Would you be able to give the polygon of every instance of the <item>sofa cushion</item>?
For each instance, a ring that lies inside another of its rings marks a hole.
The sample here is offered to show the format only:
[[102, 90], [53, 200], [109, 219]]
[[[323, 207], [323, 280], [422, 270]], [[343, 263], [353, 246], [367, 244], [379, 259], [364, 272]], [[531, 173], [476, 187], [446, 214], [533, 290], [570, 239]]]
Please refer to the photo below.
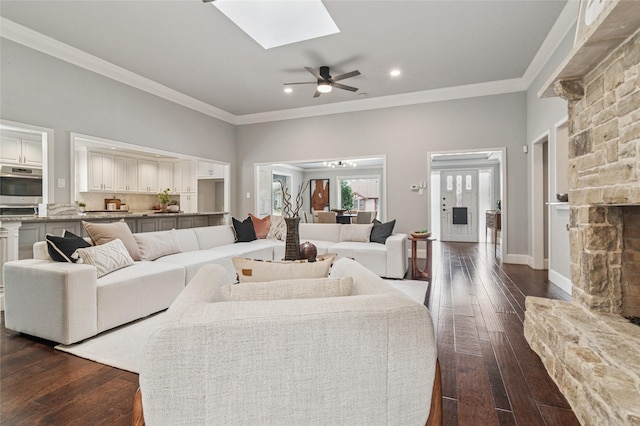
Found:
[[[221, 251], [209, 250], [197, 250], [199, 251], [184, 252], [163, 256], [153, 262], [168, 263], [177, 265], [181, 265], [185, 270], [185, 283], [188, 283], [195, 275], [200, 267], [207, 264], [224, 264], [224, 260], [230, 256]], [[235, 273], [230, 271], [229, 275], [231, 279], [235, 277]]]
[[107, 243], [100, 245], [77, 249], [74, 256], [78, 257], [77, 263], [89, 264], [95, 266], [99, 277], [103, 276], [119, 269], [132, 265], [134, 262], [126, 248], [120, 239], [116, 239]]
[[232, 218], [232, 221], [236, 236], [236, 242], [248, 242], [253, 241], [257, 239], [253, 223], [250, 217], [247, 217], [244, 221], [240, 221], [236, 218]]
[[370, 237], [373, 224], [345, 224], [341, 226], [339, 242], [370, 242]]
[[385, 244], [388, 237], [392, 235], [395, 224], [395, 219], [386, 223], [382, 223], [376, 219], [373, 222], [373, 227], [371, 231], [370, 241], [376, 243]]
[[196, 228], [192, 228], [197, 238], [200, 250], [204, 250], [233, 243], [235, 242], [235, 234], [232, 226], [226, 225], [221, 226], [213, 226]]
[[268, 236], [270, 228], [271, 220], [271, 216], [269, 215], [263, 218], [262, 219], [250, 213], [248, 214], [251, 219], [257, 239], [264, 239]]
[[70, 262], [74, 263], [78, 260], [72, 256], [78, 248], [84, 248], [92, 246], [85, 239], [65, 230], [62, 237], [59, 237], [47, 234], [45, 238], [46, 238], [48, 253], [51, 259], [58, 262]]
[[334, 259], [333, 255], [329, 257], [312, 262], [304, 260], [294, 261], [266, 261], [235, 257], [232, 260], [240, 283], [247, 282], [263, 282], [289, 279], [312, 278], [322, 278], [328, 276], [330, 267]]
[[141, 261], [136, 263], [128, 268], [116, 271], [97, 280], [97, 327], [100, 332], [149, 315], [167, 308], [184, 288], [185, 284], [185, 269], [179, 265], [169, 263]]
[[138, 244], [141, 260], [151, 261], [163, 256], [181, 252], [177, 237], [174, 231], [169, 231], [155, 234], [143, 233], [133, 235]]
[[295, 279], [265, 282], [255, 282], [240, 284], [231, 284], [225, 285], [220, 288], [221, 294], [221, 301], [252, 301], [286, 299], [318, 298], [329, 297], [342, 297], [351, 295], [353, 281], [351, 277], [344, 277], [342, 278], [325, 278]]
[[330, 247], [331, 252], [336, 254], [341, 257], [345, 257], [353, 259], [367, 268], [379, 276], [387, 276], [387, 251], [385, 245], [380, 244], [357, 242], [340, 242]]
[[83, 221], [81, 221], [87, 233], [91, 239], [94, 245], [101, 245], [116, 239], [120, 239], [126, 248], [133, 260], [140, 260], [138, 246], [128, 225], [127, 225], [122, 218], [121, 221], [109, 223], [94, 223]]
[[313, 240], [339, 242], [342, 224], [334, 223], [300, 223], [299, 228], [299, 237], [301, 241], [307, 241], [313, 242]]
[[[172, 230], [175, 234], [178, 241], [179, 246], [182, 252], [194, 251], [200, 249], [198, 239], [192, 227], [187, 229], [178, 229]], [[158, 231], [161, 232], [167, 232], [165, 231]]]

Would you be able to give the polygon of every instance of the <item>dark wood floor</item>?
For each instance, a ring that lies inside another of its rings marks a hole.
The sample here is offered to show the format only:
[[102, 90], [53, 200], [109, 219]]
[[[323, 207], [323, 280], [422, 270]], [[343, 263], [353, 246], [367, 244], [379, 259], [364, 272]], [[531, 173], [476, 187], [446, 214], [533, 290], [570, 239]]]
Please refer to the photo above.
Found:
[[[433, 279], [427, 301], [437, 329], [439, 357], [442, 369], [445, 425], [578, 425], [576, 418], [537, 357], [529, 348], [523, 336], [524, 299], [528, 295], [556, 298], [567, 298], [566, 294], [547, 282], [546, 274], [520, 265], [503, 265], [495, 259], [492, 245], [461, 243], [442, 243], [434, 242]], [[0, 422], [5, 425], [130, 425], [133, 396], [138, 385], [137, 375], [53, 350], [53, 343], [23, 336], [6, 329], [2, 318], [0, 333]]]

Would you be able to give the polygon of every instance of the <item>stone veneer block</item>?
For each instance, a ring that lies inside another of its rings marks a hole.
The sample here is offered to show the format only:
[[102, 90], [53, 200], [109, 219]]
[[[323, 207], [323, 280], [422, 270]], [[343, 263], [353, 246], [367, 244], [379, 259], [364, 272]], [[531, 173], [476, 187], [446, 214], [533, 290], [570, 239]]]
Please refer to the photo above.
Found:
[[541, 358], [548, 372], [568, 401], [582, 425], [640, 425], [640, 331], [640, 327], [634, 325], [617, 315], [600, 313], [591, 311], [576, 303], [527, 296], [524, 329], [524, 334], [531, 347]]

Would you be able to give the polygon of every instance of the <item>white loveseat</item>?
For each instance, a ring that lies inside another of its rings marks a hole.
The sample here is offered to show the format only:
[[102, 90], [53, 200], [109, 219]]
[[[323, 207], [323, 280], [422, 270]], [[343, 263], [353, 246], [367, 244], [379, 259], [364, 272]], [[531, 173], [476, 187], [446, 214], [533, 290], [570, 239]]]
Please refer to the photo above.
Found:
[[[321, 288], [301, 299], [282, 298], [288, 289], [298, 286], [312, 287], [313, 282], [286, 281], [265, 286], [269, 294], [250, 300], [225, 297], [224, 289], [231, 281], [222, 277], [223, 269], [216, 265], [204, 266], [169, 308], [164, 322], [151, 336], [145, 349], [140, 375], [141, 404], [134, 404], [134, 408], [142, 408], [144, 415], [134, 412], [134, 418], [149, 425], [229, 425], [233, 424], [308, 425], [424, 425], [441, 424], [441, 395], [433, 322], [426, 307], [400, 293], [374, 274], [350, 259], [340, 259], [333, 266], [330, 278], [352, 277], [350, 293], [329, 294]], [[231, 285], [251, 289], [256, 283]]]
[[[34, 244], [34, 259], [6, 262], [3, 269], [5, 290], [5, 325], [9, 329], [64, 344], [74, 343], [115, 327], [149, 315], [167, 308], [202, 266], [208, 264], [221, 264], [231, 280], [236, 275], [231, 259], [236, 256], [265, 260], [281, 260], [284, 255], [284, 241], [261, 239], [249, 242], [235, 243], [235, 235], [232, 225], [206, 227], [148, 233], [144, 235], [157, 235], [177, 238], [181, 252], [161, 257], [153, 261], [141, 261], [98, 278], [94, 266], [51, 261], [47, 252], [46, 241]], [[332, 224], [300, 224], [300, 242], [310, 241], [317, 245], [319, 255], [329, 252], [353, 258], [378, 275], [393, 278], [402, 278], [407, 271], [407, 239], [405, 234], [394, 234], [388, 238], [386, 244], [340, 241], [341, 228], [348, 225]]]

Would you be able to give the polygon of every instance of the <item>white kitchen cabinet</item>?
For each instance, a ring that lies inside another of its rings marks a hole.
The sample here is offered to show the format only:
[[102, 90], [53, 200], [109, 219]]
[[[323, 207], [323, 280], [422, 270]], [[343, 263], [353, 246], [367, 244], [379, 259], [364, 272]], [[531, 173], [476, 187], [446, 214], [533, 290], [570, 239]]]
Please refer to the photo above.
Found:
[[124, 157], [115, 157], [115, 173], [114, 180], [115, 178], [114, 186], [116, 192], [123, 192], [134, 193], [138, 191], [138, 164], [136, 159]]
[[217, 163], [212, 162], [198, 161], [198, 177], [207, 177], [224, 178], [224, 171], [225, 165]]
[[186, 193], [197, 192], [197, 162], [192, 160], [183, 160], [180, 162], [181, 174], [179, 193]]
[[168, 188], [170, 193], [175, 193], [173, 164], [172, 162], [160, 161], [158, 164], [158, 171], [159, 193]]
[[197, 194], [193, 193], [180, 193], [180, 209], [185, 213], [197, 213]]
[[158, 163], [154, 161], [138, 160], [138, 192], [159, 193], [158, 182]]
[[92, 191], [106, 191], [113, 192], [114, 189], [115, 157], [111, 155], [83, 150], [77, 151], [77, 160], [78, 166], [77, 170], [78, 176], [78, 190], [83, 192]]
[[42, 145], [40, 140], [33, 140], [13, 135], [8, 132], [3, 132], [0, 136], [0, 162], [5, 163], [29, 166], [42, 166]]

